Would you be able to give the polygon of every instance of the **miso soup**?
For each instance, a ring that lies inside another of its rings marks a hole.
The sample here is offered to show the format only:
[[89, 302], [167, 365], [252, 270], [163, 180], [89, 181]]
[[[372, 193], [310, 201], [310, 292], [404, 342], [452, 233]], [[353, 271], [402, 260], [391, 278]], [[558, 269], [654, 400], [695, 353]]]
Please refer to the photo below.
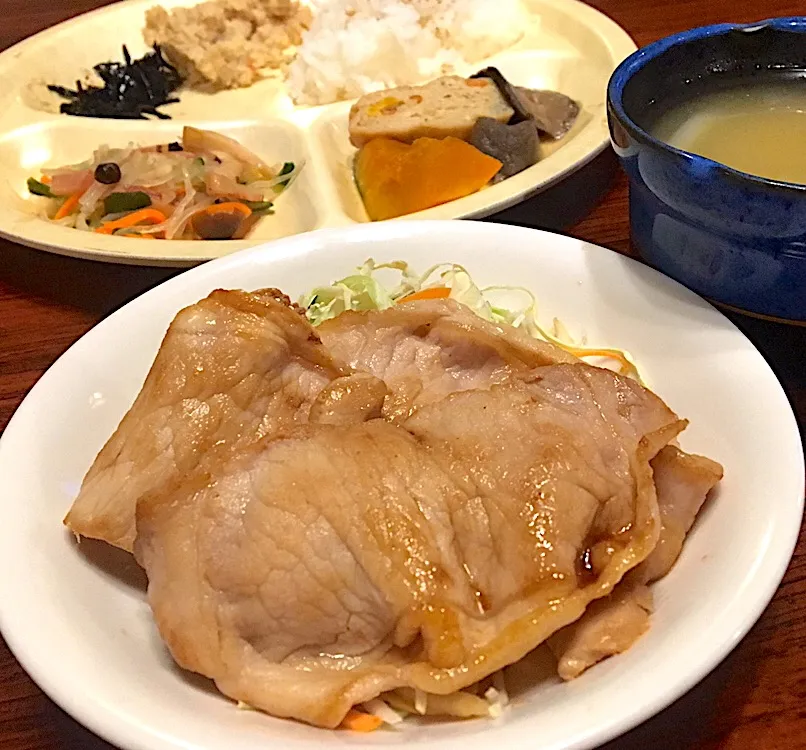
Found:
[[806, 79], [796, 79], [741, 86], [705, 94], [671, 108], [660, 117], [651, 130], [654, 136], [679, 149], [706, 157], [746, 173], [774, 180], [806, 184]]

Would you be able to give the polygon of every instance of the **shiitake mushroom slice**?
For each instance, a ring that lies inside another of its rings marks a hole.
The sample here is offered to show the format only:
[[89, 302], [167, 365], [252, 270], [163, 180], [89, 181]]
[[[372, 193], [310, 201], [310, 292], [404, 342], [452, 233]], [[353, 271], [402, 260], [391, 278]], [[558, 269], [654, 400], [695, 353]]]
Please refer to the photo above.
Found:
[[579, 104], [568, 96], [558, 92], [546, 90], [534, 90], [511, 85], [496, 67], [488, 67], [475, 74], [470, 78], [489, 78], [494, 83], [504, 99], [515, 112], [509, 123], [514, 125], [527, 120], [533, 121], [538, 130], [556, 140], [565, 135], [575, 122], [580, 110]]

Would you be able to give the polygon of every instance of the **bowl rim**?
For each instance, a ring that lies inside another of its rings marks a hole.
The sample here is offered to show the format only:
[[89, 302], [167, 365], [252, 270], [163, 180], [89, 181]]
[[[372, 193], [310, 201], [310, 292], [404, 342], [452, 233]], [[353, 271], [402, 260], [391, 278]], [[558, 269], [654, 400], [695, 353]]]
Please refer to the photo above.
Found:
[[787, 16], [771, 18], [756, 22], [743, 24], [723, 23], [697, 27], [673, 34], [644, 46], [622, 61], [610, 77], [607, 88], [607, 110], [611, 123], [611, 140], [617, 153], [621, 150], [612, 135], [612, 119], [617, 120], [619, 125], [626, 130], [631, 137], [642, 144], [659, 150], [679, 161], [685, 162], [687, 168], [697, 171], [712, 171], [732, 182], [738, 183], [738, 187], [750, 185], [765, 190], [787, 193], [793, 198], [801, 198], [806, 191], [806, 185], [766, 178], [741, 171], [709, 158], [680, 149], [655, 137], [637, 123], [626, 111], [623, 100], [624, 90], [635, 74], [650, 62], [660, 57], [673, 48], [710, 37], [725, 35], [732, 32], [755, 33], [767, 29], [783, 32], [806, 34], [806, 16]]

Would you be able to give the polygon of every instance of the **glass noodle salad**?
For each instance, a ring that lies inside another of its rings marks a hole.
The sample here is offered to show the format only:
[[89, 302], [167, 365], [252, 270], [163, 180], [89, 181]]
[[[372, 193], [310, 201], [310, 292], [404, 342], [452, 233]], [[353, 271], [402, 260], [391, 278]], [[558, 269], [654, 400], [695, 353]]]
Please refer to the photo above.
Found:
[[28, 192], [44, 199], [43, 212], [49, 220], [62, 225], [96, 233], [145, 239], [190, 239], [219, 240], [243, 238], [260, 218], [273, 212], [273, 201], [299, 175], [302, 165], [288, 162], [278, 166], [271, 166], [233, 139], [216, 132], [184, 127], [181, 141], [153, 146], [117, 148], [101, 145], [89, 160], [78, 164], [41, 170], [40, 177], [28, 179]]
[[[450, 298], [467, 306], [484, 319], [494, 323], [511, 325], [524, 330], [533, 337], [555, 344], [575, 356], [582, 358], [594, 357], [608, 361], [619, 373], [641, 380], [636, 364], [628, 351], [611, 348], [590, 347], [584, 342], [576, 342], [559, 319], [553, 318], [551, 329], [547, 329], [539, 323], [537, 300], [533, 293], [526, 288], [515, 286], [500, 286], [478, 287], [464, 267], [453, 263], [443, 263], [435, 265], [422, 274], [413, 271], [406, 262], [399, 261], [377, 264], [370, 258], [352, 274], [328, 286], [317, 287], [299, 300], [313, 326], [349, 310], [383, 310], [401, 302], [430, 299]], [[392, 271], [397, 278], [397, 283], [386, 285], [379, 279], [380, 273]], [[511, 306], [513, 296], [521, 297], [523, 304]]]

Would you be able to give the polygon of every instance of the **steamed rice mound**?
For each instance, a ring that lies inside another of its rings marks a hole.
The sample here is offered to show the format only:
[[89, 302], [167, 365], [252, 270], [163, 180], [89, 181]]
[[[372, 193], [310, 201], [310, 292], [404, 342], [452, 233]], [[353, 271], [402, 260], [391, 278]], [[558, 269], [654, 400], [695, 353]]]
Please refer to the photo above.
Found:
[[314, 105], [355, 98], [372, 91], [404, 85], [418, 84], [446, 74], [457, 73], [464, 76], [472, 71], [475, 64], [513, 45], [521, 38], [526, 27], [535, 23], [535, 17], [527, 12], [521, 0], [310, 0], [314, 8], [314, 19], [289, 69], [288, 80], [289, 93], [296, 104]]
[[214, 90], [249, 86], [261, 77], [266, 69], [280, 69], [289, 63], [302, 39], [302, 34], [311, 24], [311, 10], [296, 0], [209, 0], [193, 7], [167, 10], [160, 6], [151, 8], [146, 14], [145, 39], [148, 44], [159, 44], [190, 86]]

